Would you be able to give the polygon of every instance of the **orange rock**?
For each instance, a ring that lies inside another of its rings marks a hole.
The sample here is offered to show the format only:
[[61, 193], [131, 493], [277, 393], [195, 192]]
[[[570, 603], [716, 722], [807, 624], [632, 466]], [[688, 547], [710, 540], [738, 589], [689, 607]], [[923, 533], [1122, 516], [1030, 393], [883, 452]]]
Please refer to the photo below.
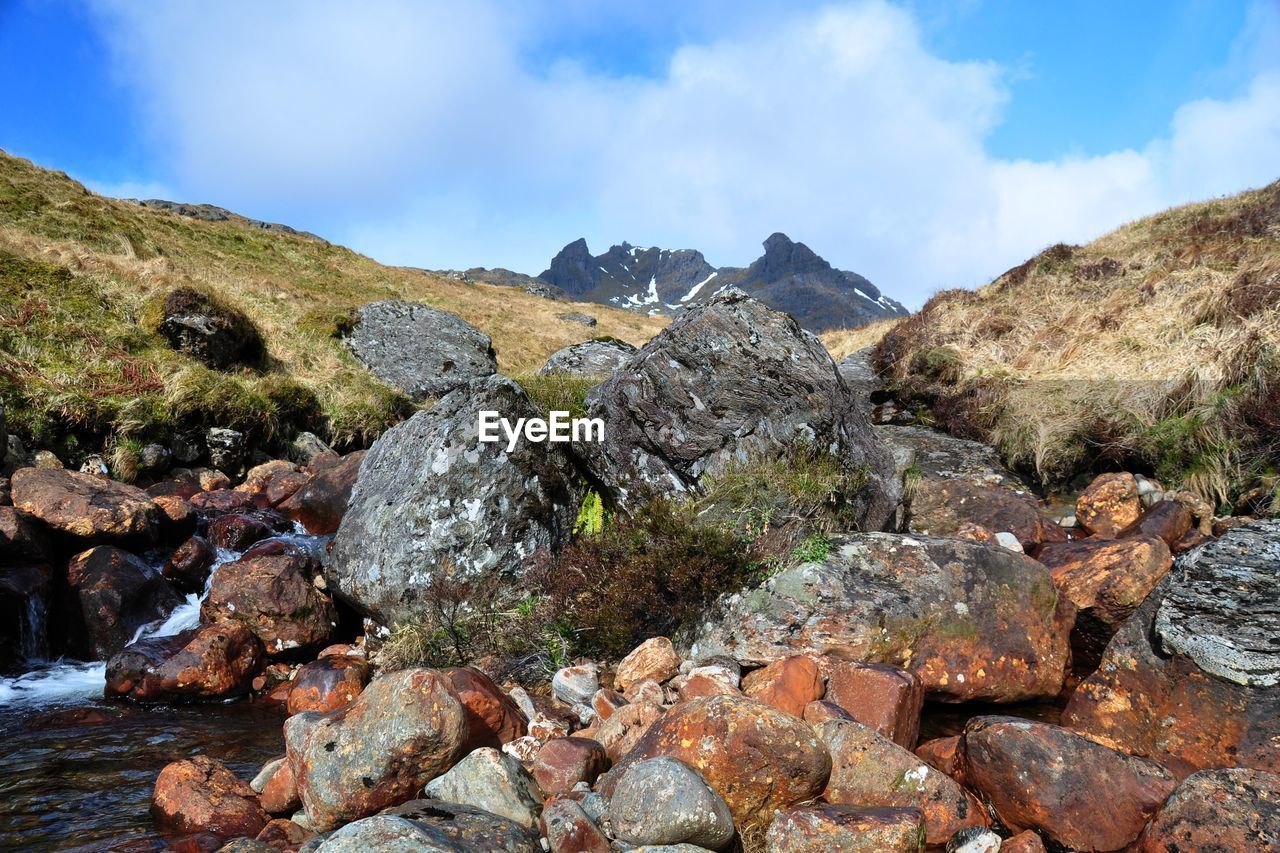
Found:
[[263, 809], [272, 814], [291, 814], [301, 807], [296, 777], [292, 767], [288, 761], [284, 761], [277, 768], [263, 788], [261, 795], [261, 804]]
[[270, 821], [257, 836], [255, 840], [264, 843], [282, 853], [294, 853], [309, 839], [315, 834], [290, 820], [277, 818]]
[[1039, 835], [1032, 831], [1028, 830], [1007, 839], [1001, 844], [1000, 853], [1045, 853], [1045, 847]]
[[631, 684], [623, 695], [628, 703], [642, 703], [665, 704], [665, 694], [662, 687], [656, 680], [646, 679]]
[[541, 834], [546, 837], [549, 847], [549, 853], [610, 853], [611, 848], [608, 840], [595, 825], [577, 802], [567, 799], [553, 799], [545, 805], [540, 818]]
[[802, 717], [807, 722], [815, 726], [830, 719], [854, 721], [854, 719], [848, 712], [838, 705], [828, 700], [817, 700], [806, 705]]
[[1138, 521], [1144, 511], [1136, 478], [1130, 473], [1110, 473], [1098, 476], [1079, 496], [1076, 503], [1076, 514], [1077, 524], [1092, 535], [1104, 538], [1114, 538], [1123, 530]]
[[663, 715], [664, 710], [661, 706], [651, 703], [632, 703], [619, 708], [597, 728], [596, 738], [605, 748], [610, 759], [616, 762], [622, 759], [646, 733], [651, 725]]
[[615, 689], [624, 693], [632, 684], [649, 679], [662, 683], [676, 675], [679, 671], [681, 659], [668, 637], [656, 637], [647, 640], [631, 652], [619, 663], [614, 679]]
[[959, 746], [960, 737], [956, 735], [933, 739], [919, 745], [914, 751], [916, 755], [932, 767], [959, 781], [963, 782], [960, 775], [961, 768], [957, 761], [957, 754]]
[[766, 837], [766, 850], [784, 853], [829, 853], [833, 851], [876, 853], [917, 853], [924, 815], [916, 808], [882, 808], [819, 804], [792, 807], [780, 812], [773, 821]]
[[607, 720], [615, 711], [628, 703], [625, 697], [613, 690], [602, 688], [592, 696], [592, 708], [601, 722]]
[[249, 786], [218, 761], [202, 755], [197, 755], [192, 758], [171, 763], [162, 770], [157, 778], [152, 800], [151, 812], [156, 825], [163, 831], [170, 833], [207, 832], [224, 839], [244, 836], [255, 837], [270, 820]]
[[823, 698], [824, 692], [823, 680], [818, 665], [809, 657], [801, 654], [781, 659], [743, 677], [742, 688], [744, 694], [798, 717], [802, 717], [806, 704]]
[[288, 696], [287, 708], [290, 715], [305, 711], [331, 711], [345, 706], [356, 698], [368, 682], [370, 673], [368, 663], [362, 659], [353, 657], [327, 656], [301, 666], [293, 680], [293, 687]]
[[525, 715], [511, 698], [506, 694], [484, 673], [472, 667], [442, 669], [463, 706], [469, 733], [461, 753], [467, 754], [475, 749], [486, 746], [499, 748], [504, 744], [525, 736], [528, 730], [528, 721]]
[[1242, 768], [1225, 768], [1198, 772], [1187, 778], [1161, 807], [1159, 814], [1149, 823], [1132, 849], [1136, 853], [1193, 853], [1197, 851], [1243, 851], [1280, 849], [1280, 775]]
[[1144, 512], [1141, 518], [1120, 532], [1119, 537], [1146, 535], [1160, 537], [1171, 549], [1193, 527], [1193, 514], [1185, 504], [1171, 500], [1163, 500], [1154, 504]]
[[850, 662], [840, 662], [833, 667], [827, 683], [826, 699], [844, 709], [854, 720], [870, 727], [907, 749], [914, 749], [919, 731], [920, 714], [924, 699], [924, 689], [920, 678], [912, 672], [886, 665]]
[[545, 795], [550, 797], [566, 794], [579, 782], [586, 782], [589, 786], [608, 768], [609, 760], [604, 747], [598, 741], [572, 736], [550, 740], [539, 750], [533, 763], [532, 774]]

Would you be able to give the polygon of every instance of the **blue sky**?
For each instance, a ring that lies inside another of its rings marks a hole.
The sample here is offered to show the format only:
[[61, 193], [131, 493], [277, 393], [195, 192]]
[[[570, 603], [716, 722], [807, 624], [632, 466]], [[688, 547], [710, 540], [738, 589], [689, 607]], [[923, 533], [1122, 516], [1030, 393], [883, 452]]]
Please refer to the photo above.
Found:
[[616, 242], [701, 248], [715, 264], [746, 264], [769, 232], [781, 229], [912, 305], [939, 288], [977, 285], [1051, 242], [1088, 239], [1127, 220], [1169, 205], [1280, 179], [1280, 5], [1276, 0], [1041, 3], [989, 0], [936, 3], [595, 2], [591, 0], [424, 2], [147, 3], [140, 0], [0, 0], [0, 147], [75, 176], [103, 192], [208, 202], [315, 231], [385, 261], [430, 267], [507, 266], [536, 274], [562, 244], [583, 235], [597, 252]]

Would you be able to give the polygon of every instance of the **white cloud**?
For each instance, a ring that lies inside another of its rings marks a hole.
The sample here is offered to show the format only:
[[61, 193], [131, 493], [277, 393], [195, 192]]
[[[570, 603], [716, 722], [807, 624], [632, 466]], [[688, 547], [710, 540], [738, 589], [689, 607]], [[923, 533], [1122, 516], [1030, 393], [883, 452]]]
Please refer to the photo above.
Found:
[[714, 263], [746, 263], [771, 231], [784, 230], [838, 264], [866, 274], [890, 294], [916, 305], [935, 288], [976, 285], [1054, 241], [1083, 241], [1133, 217], [1173, 204], [1280, 178], [1280, 74], [1261, 67], [1238, 99], [1189, 103], [1172, 116], [1168, 133], [1137, 150], [1050, 162], [1000, 161], [983, 148], [1008, 96], [1003, 70], [989, 63], [945, 61], [929, 53], [908, 10], [873, 0], [749, 24], [676, 49], [665, 74], [655, 79], [607, 77], [564, 62], [539, 75], [521, 59], [532, 37], [548, 25], [495, 2], [436, 2], [208, 4], [100, 0], [98, 6], [125, 79], [143, 96], [165, 175], [185, 200], [208, 201], [325, 233], [383, 260], [426, 266], [502, 265], [537, 273], [559, 246], [583, 234], [598, 252], [615, 240], [701, 248]]

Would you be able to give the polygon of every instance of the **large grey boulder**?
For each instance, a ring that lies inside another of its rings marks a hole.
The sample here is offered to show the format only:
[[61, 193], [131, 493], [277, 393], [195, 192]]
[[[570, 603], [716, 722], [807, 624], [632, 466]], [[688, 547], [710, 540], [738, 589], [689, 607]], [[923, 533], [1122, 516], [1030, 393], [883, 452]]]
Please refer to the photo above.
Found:
[[515, 758], [491, 747], [482, 747], [471, 752], [447, 772], [427, 783], [425, 790], [426, 796], [433, 799], [475, 807], [508, 819], [526, 827], [534, 827], [542, 808], [542, 802], [534, 792], [536, 785], [532, 776]]
[[1010, 702], [1057, 696], [1069, 661], [1069, 636], [1076, 608], [1057, 593], [1047, 569], [1035, 560], [994, 545], [963, 540], [870, 533], [837, 538], [832, 541], [829, 558], [778, 572], [758, 587], [726, 596], [696, 631], [689, 657], [699, 659], [721, 654], [749, 664], [763, 664], [794, 654], [812, 651], [845, 660], [890, 664], [914, 671], [933, 700]]
[[539, 371], [540, 375], [565, 374], [580, 378], [593, 378], [602, 379], [609, 376], [638, 351], [635, 347], [623, 341], [614, 339], [596, 339], [573, 344], [552, 354], [546, 363]]
[[509, 454], [506, 442], [480, 443], [478, 423], [479, 411], [495, 411], [511, 421], [540, 415], [521, 388], [511, 380], [494, 375], [461, 388], [382, 435], [365, 457], [346, 512], [336, 534], [326, 576], [332, 588], [363, 612], [388, 625], [421, 614], [430, 581], [446, 570], [466, 578], [491, 573], [519, 573], [526, 559], [540, 551], [554, 552], [569, 538], [579, 505], [580, 476], [561, 444], [533, 443], [521, 438]]
[[792, 317], [773, 310], [732, 287], [702, 306], [685, 312], [608, 379], [587, 394], [589, 414], [605, 421], [605, 441], [574, 446], [598, 480], [608, 488], [613, 499], [624, 508], [653, 496], [667, 496], [696, 490], [703, 475], [721, 473], [735, 464], [775, 456], [800, 442], [826, 449], [867, 476], [859, 513], [864, 529], [880, 529], [893, 512], [899, 491], [890, 457], [852, 401], [850, 390], [818, 338], [800, 328]]
[[496, 356], [489, 337], [454, 314], [424, 305], [405, 301], [387, 300], [365, 305], [357, 311], [357, 321], [344, 342], [354, 356], [379, 379], [400, 390], [415, 400], [440, 397], [472, 380], [493, 374], [497, 368]]
[[661, 756], [632, 764], [618, 782], [610, 802], [607, 818], [615, 838], [634, 845], [663, 845], [688, 843], [712, 850], [723, 849], [734, 838], [735, 832], [732, 813], [723, 798], [705, 782], [696, 770], [678, 759]]

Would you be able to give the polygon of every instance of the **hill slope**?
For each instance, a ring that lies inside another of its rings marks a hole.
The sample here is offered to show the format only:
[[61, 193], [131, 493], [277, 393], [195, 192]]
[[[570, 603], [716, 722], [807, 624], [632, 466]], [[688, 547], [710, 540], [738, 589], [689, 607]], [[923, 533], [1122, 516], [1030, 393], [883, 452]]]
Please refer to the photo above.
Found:
[[1053, 482], [1092, 469], [1122, 464], [1148, 468], [1164, 480], [1179, 483], [1220, 504], [1238, 503], [1242, 511], [1276, 510], [1276, 476], [1280, 466], [1280, 184], [1228, 198], [1174, 209], [1125, 226], [1084, 247], [1055, 245], [976, 292], [950, 291], [935, 296], [919, 313], [891, 328], [877, 350], [877, 367], [898, 386], [899, 395], [915, 400], [936, 423], [954, 432], [992, 439], [1011, 460]]
[[[643, 344], [667, 321], [600, 306], [553, 302], [512, 288], [458, 281], [417, 270], [388, 267], [316, 237], [199, 205], [146, 205], [98, 196], [68, 177], [0, 152], [0, 394], [12, 431], [36, 445], [54, 448], [68, 461], [112, 442], [148, 440], [167, 430], [190, 425], [217, 425], [245, 429], [267, 438], [294, 428], [314, 429], [341, 447], [365, 443], [405, 412], [408, 403], [361, 368], [336, 339], [336, 330], [354, 307], [387, 297], [415, 300], [457, 313], [492, 337], [502, 371], [513, 376], [535, 371], [553, 351], [595, 333]], [[154, 316], [165, 293], [181, 285], [194, 286], [248, 315], [260, 330], [268, 348], [265, 369], [225, 373], [210, 370], [172, 351], [154, 331]], [[572, 311], [588, 311], [600, 321], [591, 332], [556, 315]]]

